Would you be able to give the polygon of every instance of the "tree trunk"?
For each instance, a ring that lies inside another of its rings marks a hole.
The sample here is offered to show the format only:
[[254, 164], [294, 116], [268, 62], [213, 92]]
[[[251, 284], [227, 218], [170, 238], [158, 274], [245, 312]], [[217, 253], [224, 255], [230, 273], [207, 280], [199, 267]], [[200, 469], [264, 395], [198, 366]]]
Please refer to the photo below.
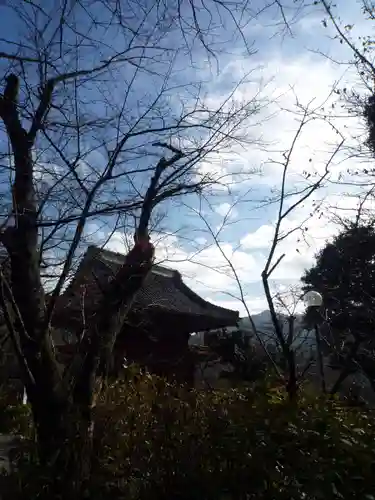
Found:
[[335, 395], [340, 389], [343, 383], [347, 378], [350, 374], [352, 367], [353, 360], [355, 360], [357, 353], [361, 343], [361, 340], [357, 338], [353, 343], [348, 353], [347, 354], [340, 373], [336, 381], [329, 392], [331, 396]]
[[295, 401], [297, 397], [298, 391], [297, 375], [296, 371], [295, 356], [294, 351], [288, 347], [288, 356], [287, 360], [288, 368], [288, 380], [286, 388], [288, 395], [290, 401]]
[[69, 406], [68, 395], [64, 390], [53, 348], [49, 327], [45, 320], [45, 297], [40, 275], [39, 260], [37, 213], [37, 205], [34, 187], [32, 150], [33, 142], [21, 124], [17, 108], [18, 92], [18, 78], [14, 75], [9, 75], [3, 96], [0, 100], [0, 115], [3, 120], [11, 143], [14, 159], [15, 177], [12, 189], [13, 205], [13, 225], [9, 225], [1, 236], [1, 240], [6, 248], [10, 258], [10, 286], [12, 313], [11, 333], [15, 344], [19, 345], [18, 357], [21, 366], [25, 368], [23, 372], [27, 395], [30, 402], [37, 436], [37, 442], [40, 461], [44, 466], [52, 467], [60, 461], [67, 453], [69, 434]]
[[317, 355], [317, 361], [319, 373], [321, 388], [323, 394], [327, 393], [326, 388], [326, 384], [325, 375], [324, 364], [321, 339], [318, 322], [314, 325], [316, 343]]
[[[85, 481], [89, 478], [92, 455], [93, 427], [92, 411], [94, 407], [97, 375], [107, 376], [108, 364], [115, 341], [135, 294], [141, 286], [152, 265], [154, 250], [147, 237], [147, 226], [157, 182], [166, 163], [160, 160], [145, 199], [142, 222], [134, 247], [129, 253], [124, 264], [113, 281], [109, 284], [96, 313], [91, 320], [86, 336], [79, 346], [81, 363], [73, 374], [72, 392], [61, 376], [53, 348], [49, 325], [46, 316], [45, 297], [40, 275], [37, 219], [38, 213], [34, 187], [32, 150], [35, 137], [22, 127], [17, 107], [19, 83], [16, 75], [9, 75], [3, 96], [0, 100], [0, 115], [4, 122], [13, 152], [15, 168], [15, 178], [12, 191], [14, 225], [8, 227], [0, 237], [9, 254], [11, 267], [11, 299], [13, 324], [12, 331], [14, 343], [19, 345], [18, 358], [24, 369], [24, 380], [36, 427], [39, 456], [42, 465], [47, 468], [54, 480], [50, 497], [68, 498], [72, 500], [80, 498]], [[49, 105], [41, 102], [42, 116]]]

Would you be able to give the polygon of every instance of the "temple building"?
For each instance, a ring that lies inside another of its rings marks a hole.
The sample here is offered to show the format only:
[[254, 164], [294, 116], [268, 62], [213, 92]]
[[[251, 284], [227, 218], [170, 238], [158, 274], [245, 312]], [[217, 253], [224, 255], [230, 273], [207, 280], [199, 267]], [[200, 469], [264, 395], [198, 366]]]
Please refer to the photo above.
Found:
[[[177, 381], [191, 383], [194, 371], [194, 360], [188, 345], [190, 333], [234, 326], [238, 323], [239, 312], [214, 305], [200, 297], [183, 282], [179, 272], [163, 266], [154, 265], [134, 299], [125, 323], [115, 345], [112, 370], [117, 373], [125, 360], [129, 363], [134, 362], [146, 367], [151, 372], [172, 378]], [[103, 292], [104, 286], [118, 271], [126, 256], [90, 245], [87, 250], [72, 281], [59, 299], [52, 324], [60, 331], [64, 345], [74, 344], [77, 335], [84, 327], [85, 319], [94, 312]]]

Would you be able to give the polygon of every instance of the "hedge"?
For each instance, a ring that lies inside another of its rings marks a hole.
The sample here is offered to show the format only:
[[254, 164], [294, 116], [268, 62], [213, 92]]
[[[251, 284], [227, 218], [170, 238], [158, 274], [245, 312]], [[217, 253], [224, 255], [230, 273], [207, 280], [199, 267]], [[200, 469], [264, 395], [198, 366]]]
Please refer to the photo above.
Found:
[[[116, 499], [139, 500], [216, 500], [253, 499], [262, 500], [375, 499], [375, 430], [373, 414], [369, 411], [343, 407], [336, 402], [303, 391], [297, 404], [289, 402], [282, 389], [267, 381], [240, 389], [207, 392], [190, 390], [172, 385], [157, 377], [132, 372], [130, 376], [111, 385], [100, 400], [95, 414], [96, 428], [92, 479], [88, 486], [87, 497], [93, 500]], [[23, 459], [20, 466], [16, 484], [26, 498], [37, 498], [42, 472], [35, 463]]]

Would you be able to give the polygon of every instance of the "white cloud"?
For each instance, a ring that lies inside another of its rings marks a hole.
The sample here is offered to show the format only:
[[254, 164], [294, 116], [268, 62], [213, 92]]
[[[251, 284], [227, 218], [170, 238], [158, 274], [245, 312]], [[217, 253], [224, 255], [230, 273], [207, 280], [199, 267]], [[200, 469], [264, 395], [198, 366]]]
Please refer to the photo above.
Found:
[[228, 191], [228, 187], [236, 183], [236, 174], [230, 172], [229, 165], [225, 158], [228, 153], [224, 151], [222, 152], [209, 160], [207, 159], [200, 162], [197, 168], [197, 181], [203, 180], [206, 182], [210, 182], [214, 183], [209, 187], [215, 191], [224, 192]]
[[[298, 281], [305, 270], [313, 265], [316, 253], [342, 229], [330, 218], [333, 212], [345, 217], [354, 215], [358, 207], [358, 198], [331, 194], [326, 197], [321, 209], [310, 216], [314, 209], [312, 200], [307, 202], [283, 221], [280, 234], [287, 234], [291, 232], [285, 239], [278, 243], [273, 261], [274, 263], [281, 255], [286, 254], [283, 259], [272, 275], [272, 279], [280, 281]], [[241, 241], [242, 249], [252, 252], [256, 250], [263, 250], [263, 254], [259, 253], [258, 265], [262, 268], [269, 252], [270, 242], [273, 237], [275, 224], [268, 223], [261, 226], [257, 229], [243, 237]], [[375, 201], [369, 200], [364, 208], [374, 209]], [[292, 233], [295, 228], [302, 228]]]
[[[263, 65], [252, 71], [251, 76], [252, 81], [245, 85], [240, 86], [235, 94], [235, 98], [240, 102], [248, 101], [259, 92], [259, 97], [267, 103], [244, 127], [244, 133], [248, 133], [248, 146], [234, 148], [230, 155], [222, 154], [215, 162], [215, 174], [224, 176], [226, 171], [231, 175], [230, 180], [242, 185], [245, 176], [250, 183], [271, 186], [280, 184], [282, 168], [277, 162], [283, 160], [282, 154], [290, 149], [301, 119], [302, 111], [301, 107], [310, 104], [309, 109], [319, 111], [314, 119], [308, 121], [293, 149], [288, 172], [288, 184], [302, 181], [302, 171], [321, 172], [341, 139], [333, 125], [345, 135], [350, 144], [352, 130], [358, 127], [358, 119], [354, 117], [340, 118], [347, 114], [337, 102], [337, 96], [331, 92], [337, 82], [345, 83], [354, 81], [354, 74], [350, 69], [337, 65], [325, 58], [320, 58], [306, 51], [302, 56], [299, 51], [293, 58], [284, 56], [280, 51], [271, 52], [269, 59], [261, 61]], [[239, 58], [231, 61], [224, 72], [241, 78], [249, 69], [249, 65], [255, 66], [258, 62], [252, 58], [248, 60]], [[209, 103], [214, 107], [219, 105], [223, 96], [212, 94]], [[337, 160], [342, 160], [342, 155], [330, 166], [337, 176], [342, 167]], [[254, 179], [252, 172], [262, 167], [262, 175]], [[240, 175], [232, 175], [233, 164], [237, 166]], [[201, 172], [213, 171], [206, 165], [201, 165]], [[325, 115], [330, 117], [330, 123], [324, 120]]]
[[204, 237], [196, 237], [194, 241], [199, 245], [205, 245], [207, 243], [207, 239]]
[[238, 295], [238, 287], [232, 271], [228, 263], [221, 253], [222, 252], [226, 255], [243, 280], [257, 279], [256, 259], [252, 254], [234, 249], [234, 245], [224, 241], [221, 246], [221, 250], [215, 245], [205, 247], [199, 252], [190, 253], [181, 248], [179, 240], [175, 237], [170, 237], [161, 239], [156, 247], [156, 258], [157, 262], [167, 265], [180, 271], [187, 281], [194, 285], [194, 289], [199, 290], [199, 293], [221, 292], [226, 293], [226, 292]]
[[[215, 300], [208, 296], [205, 298], [216, 305], [229, 309], [238, 311], [241, 317], [247, 316], [247, 310], [244, 304], [239, 300]], [[267, 303], [265, 297], [245, 297], [245, 302], [248, 309], [251, 315], [257, 314], [267, 309]]]
[[[263, 51], [261, 65], [251, 73], [251, 82], [238, 88], [234, 96], [240, 102], [248, 101], [258, 93], [270, 105], [263, 108], [246, 124], [249, 135], [249, 144], [218, 155], [211, 161], [202, 162], [199, 166], [199, 174], [222, 178], [222, 196], [227, 186], [247, 177], [248, 183], [252, 189], [248, 195], [248, 202], [256, 198], [254, 191], [261, 189], [263, 198], [274, 195], [273, 186], [280, 186], [282, 167], [274, 161], [282, 159], [282, 153], [289, 150], [300, 122], [296, 113], [296, 102], [305, 106], [312, 101], [313, 108], [325, 105], [320, 115], [329, 114], [336, 98], [328, 97], [336, 81], [353, 82], [353, 76], [347, 69], [310, 53], [298, 51], [297, 41], [297, 49], [292, 57], [286, 57], [278, 50], [270, 50], [268, 59]], [[266, 303], [260, 287], [260, 276], [266, 260], [274, 232], [275, 221], [266, 211], [259, 210], [259, 227], [245, 234], [246, 221], [235, 236], [226, 235], [221, 244], [221, 250], [214, 245], [209, 246], [210, 235], [197, 237], [194, 242], [202, 251], [188, 252], [176, 235], [160, 238], [153, 234], [153, 241], [157, 241], [156, 250], [157, 261], [179, 270], [187, 284], [204, 297], [220, 305], [245, 312], [243, 305], [232, 297], [240, 294], [231, 268], [221, 252], [226, 255], [238, 274], [250, 311], [255, 314], [266, 308]], [[273, 289], [285, 289], [291, 284], [298, 282], [304, 270], [313, 264], [315, 254], [339, 229], [330, 219], [327, 209], [323, 215], [316, 213], [312, 198], [285, 220], [281, 229], [284, 234], [302, 225], [308, 230], [293, 232], [277, 246], [274, 261], [281, 255], [286, 255], [273, 274]], [[302, 171], [321, 172], [340, 138], [326, 121], [316, 119], [309, 122], [295, 146], [290, 163], [287, 180], [288, 188], [297, 186], [302, 187], [307, 184], [302, 175]], [[357, 200], [336, 195], [337, 187], [328, 186], [314, 198], [325, 198], [324, 206], [349, 209], [355, 208]], [[235, 79], [248, 71], [250, 65], [258, 64], [254, 58], [248, 60], [232, 58], [231, 62], [222, 71], [220, 76]], [[360, 124], [355, 118], [336, 118], [332, 121], [343, 132], [350, 144], [352, 132]], [[212, 107], [218, 107], [223, 98], [218, 84], [208, 96], [207, 103]], [[343, 158], [342, 154], [331, 167], [333, 180], [342, 171], [347, 169], [350, 163], [339, 163]], [[114, 234], [109, 246], [118, 251], [125, 252], [126, 248], [120, 236]], [[239, 223], [247, 217], [245, 204], [237, 207], [231, 214]], [[224, 218], [231, 206], [230, 198], [213, 209]], [[315, 17], [311, 23], [304, 20], [301, 30], [310, 31], [317, 21]], [[251, 172], [262, 166], [263, 176], [255, 177]], [[333, 111], [339, 116], [342, 112], [340, 108]], [[243, 181], [238, 187], [245, 190]], [[217, 299], [217, 292], [221, 292], [221, 298]], [[261, 138], [264, 145], [256, 141]], [[229, 298], [222, 298], [226, 292]]]
[[274, 236], [275, 228], [270, 224], [264, 224], [257, 229], [253, 232], [248, 234], [242, 238], [240, 242], [243, 248], [247, 250], [261, 249], [265, 249], [269, 248]]
[[[241, 294], [233, 270], [223, 255], [227, 257], [237, 274], [247, 306], [252, 314], [258, 313], [267, 307], [261, 284], [261, 274], [268, 256], [271, 241], [273, 237], [275, 220], [261, 225], [253, 231], [243, 236], [239, 248], [234, 242], [222, 241], [219, 249], [214, 243], [209, 247], [210, 235], [195, 238], [195, 242], [202, 250], [188, 251], [176, 235], [161, 236], [153, 233], [151, 237], [156, 246], [156, 263], [162, 264], [180, 271], [185, 282], [201, 296], [219, 305], [240, 311], [242, 315], [246, 314], [245, 308], [239, 299]], [[290, 215], [283, 223], [280, 230], [284, 234], [300, 226], [308, 230], [293, 232], [277, 245], [273, 263], [280, 255], [285, 254], [284, 258], [273, 273], [270, 282], [273, 293], [287, 291], [289, 287], [298, 283], [302, 273], [314, 263], [314, 256], [321, 247], [339, 231], [339, 227], [329, 220], [325, 213], [317, 212], [309, 217], [314, 208], [311, 201], [306, 203]], [[358, 201], [352, 197], [344, 197], [337, 195], [328, 195], [325, 200], [325, 207], [332, 206], [337, 210], [345, 209], [345, 215], [349, 209], [355, 209]], [[114, 232], [107, 248], [126, 254], [128, 246], [126, 237], [121, 233]]]
[[33, 173], [35, 182], [40, 186], [44, 184], [44, 186], [49, 187], [53, 186], [63, 175], [65, 172], [63, 167], [55, 163], [49, 162], [37, 161], [34, 165]]
[[[282, 167], [271, 160], [282, 160], [282, 153], [289, 150], [299, 124], [298, 117], [291, 111], [296, 101], [306, 105], [314, 98], [313, 107], [325, 103], [320, 115], [329, 114], [335, 100], [334, 96], [326, 100], [336, 82], [341, 79], [343, 83], [353, 81], [353, 75], [341, 66], [336, 66], [327, 59], [318, 60], [315, 56], [307, 55], [287, 59], [277, 54], [272, 56], [258, 73], [259, 80], [270, 81], [274, 74], [274, 79], [265, 87], [265, 93], [270, 99], [275, 98], [275, 102], [261, 113], [265, 121], [257, 130], [261, 130], [263, 141], [274, 144], [268, 148], [252, 147], [237, 150], [236, 163], [243, 166], [243, 170], [249, 172], [255, 167], [263, 165], [263, 177], [248, 176], [249, 185], [262, 185], [262, 196], [267, 197], [267, 188], [270, 196], [274, 195], [273, 186], [280, 186]], [[316, 211], [312, 199], [306, 202], [282, 224], [282, 235], [302, 225], [304, 231], [293, 232], [277, 246], [274, 261], [285, 252], [285, 257], [272, 275], [274, 289], [298, 282], [305, 269], [313, 265], [316, 252], [340, 230], [331, 219], [332, 212], [345, 208], [344, 216], [350, 215], [348, 209], [355, 209], [358, 203], [355, 199], [336, 194], [338, 190], [337, 186], [327, 184], [323, 191], [315, 193], [313, 198], [318, 202], [324, 198], [323, 213]], [[287, 183], [288, 189], [298, 185], [300, 189], [308, 184], [301, 174], [305, 170], [315, 173], [321, 172], [341, 138], [325, 120], [312, 120], [304, 130], [294, 149], [288, 172]], [[265, 302], [259, 291], [248, 294], [250, 283], [259, 282], [273, 236], [275, 220], [268, 220], [263, 210], [259, 210], [259, 227], [240, 238], [241, 248], [230, 257], [239, 275], [251, 307], [258, 311], [257, 304], [263, 309]], [[332, 121], [344, 134], [350, 146], [353, 132], [361, 125], [356, 118], [342, 118], [342, 110], [335, 109], [336, 118]], [[330, 167], [332, 180], [337, 179], [338, 175], [354, 164], [355, 160], [342, 163], [345, 154], [340, 154]], [[235, 60], [230, 63], [230, 74], [241, 72], [244, 61]], [[250, 85], [247, 90], [242, 87], [238, 92], [238, 99], [249, 98], [255, 87]], [[212, 249], [206, 252], [212, 267], [220, 260], [220, 256]], [[237, 220], [246, 219], [245, 209], [238, 208]], [[222, 280], [220, 286], [231, 283], [230, 292], [236, 288], [233, 280]], [[231, 205], [228, 201], [223, 207], [217, 207], [216, 212], [224, 211]], [[223, 245], [233, 249], [236, 245], [227, 240]], [[253, 189], [249, 195], [249, 202], [254, 195]], [[273, 110], [275, 114], [271, 119], [267, 119]], [[219, 302], [230, 304], [230, 299]]]
[[[181, 243], [176, 236], [159, 237], [154, 234], [152, 238], [156, 246], [156, 263], [178, 270], [182, 275], [185, 283], [204, 298], [215, 304], [234, 310], [238, 310], [242, 316], [246, 314], [246, 309], [240, 298], [239, 288], [232, 271], [230, 267], [222, 255], [220, 249], [214, 245], [203, 249], [198, 255], [189, 253], [182, 248]], [[239, 276], [241, 284], [246, 291], [247, 283], [259, 279], [258, 257], [247, 252], [235, 251], [230, 243], [223, 243], [221, 249], [230, 259]], [[257, 297], [246, 294], [245, 301], [252, 314], [262, 311], [266, 308], [266, 302], [264, 297]], [[114, 234], [106, 248], [122, 253], [126, 253], [126, 248], [124, 244], [122, 235]], [[224, 297], [227, 293], [228, 298], [216, 299], [217, 291]]]
[[[185, 281], [193, 287], [199, 293], [206, 297], [216, 292], [231, 293], [238, 297], [238, 287], [232, 271], [221, 251], [229, 258], [242, 280], [258, 280], [259, 273], [256, 256], [239, 250], [235, 251], [232, 244], [225, 242], [221, 245], [221, 250], [216, 246], [203, 247], [200, 252], [189, 252], [183, 248], [178, 237], [172, 235], [160, 237], [152, 234], [152, 240], [155, 244], [156, 250], [156, 263], [168, 266], [177, 270], [183, 275]], [[123, 235], [115, 232], [106, 248], [125, 254], [127, 250]]]
[[238, 215], [238, 212], [236, 208], [228, 202], [225, 202], [215, 207], [216, 214], [217, 213], [223, 217], [227, 217], [234, 218]]

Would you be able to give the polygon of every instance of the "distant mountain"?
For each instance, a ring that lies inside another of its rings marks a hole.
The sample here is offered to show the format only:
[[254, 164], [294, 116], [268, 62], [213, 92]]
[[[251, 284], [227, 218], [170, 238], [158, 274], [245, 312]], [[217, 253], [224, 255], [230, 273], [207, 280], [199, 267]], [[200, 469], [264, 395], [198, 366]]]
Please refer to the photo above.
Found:
[[[269, 310], [265, 310], [257, 314], [254, 314], [251, 316], [257, 329], [267, 331], [273, 331], [273, 326], [270, 312]], [[252, 335], [252, 328], [250, 320], [247, 316], [239, 319], [239, 325], [240, 329], [244, 331], [245, 334], [248, 331]]]
[[[265, 310], [260, 313], [252, 315], [252, 319], [255, 325], [258, 334], [266, 344], [273, 344], [277, 343], [277, 339], [269, 310]], [[297, 347], [309, 349], [315, 345], [314, 332], [306, 330], [303, 326], [303, 316], [299, 314], [295, 317], [294, 328], [294, 345]], [[250, 321], [248, 317], [244, 317], [239, 319], [239, 328], [245, 336], [247, 335], [253, 337], [254, 335], [253, 329]], [[278, 314], [278, 318], [286, 336], [289, 330], [288, 317], [282, 314]]]
[[[258, 331], [262, 331], [265, 333], [272, 333], [274, 330], [273, 324], [269, 310], [265, 310], [257, 314], [252, 315], [252, 319]], [[251, 323], [249, 317], [244, 317], [239, 319], [239, 327], [244, 333], [248, 332], [251, 336], [253, 332]], [[278, 314], [278, 318], [284, 328], [287, 328], [288, 324], [288, 320], [287, 316], [282, 314]], [[295, 322], [295, 326], [301, 325], [302, 321], [302, 315], [297, 315]]]
[[[265, 310], [260, 313], [252, 315], [252, 318], [259, 336], [265, 344], [270, 345], [278, 344], [277, 339], [269, 310]], [[310, 351], [315, 345], [315, 341], [314, 332], [304, 329], [302, 322], [304, 317], [301, 315], [296, 315], [294, 326], [294, 347], [304, 351], [306, 350]], [[251, 323], [248, 317], [244, 317], [239, 319], [238, 327], [231, 327], [224, 329], [229, 333], [240, 330], [244, 336], [248, 336], [256, 340]], [[189, 345], [204, 345], [204, 332], [199, 332], [189, 338]], [[286, 337], [289, 328], [287, 315], [278, 314], [278, 317]]]

